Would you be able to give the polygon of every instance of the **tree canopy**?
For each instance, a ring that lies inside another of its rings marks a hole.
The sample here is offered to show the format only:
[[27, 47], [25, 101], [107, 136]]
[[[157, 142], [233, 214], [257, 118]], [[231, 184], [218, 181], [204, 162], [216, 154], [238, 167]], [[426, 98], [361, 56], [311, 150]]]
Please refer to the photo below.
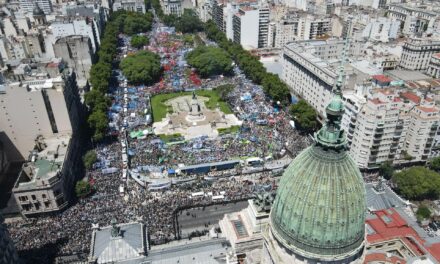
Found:
[[81, 198], [87, 196], [91, 191], [91, 186], [89, 182], [83, 180], [76, 182], [75, 190], [76, 196]]
[[136, 53], [128, 56], [121, 61], [120, 67], [130, 83], [137, 84], [151, 84], [155, 82], [159, 78], [161, 74], [161, 67], [160, 58], [157, 54], [147, 51], [140, 51]]
[[379, 171], [380, 175], [384, 177], [385, 179], [390, 180], [392, 177], [394, 173], [394, 169], [391, 162], [387, 161], [387, 162], [382, 163], [379, 168]]
[[130, 42], [131, 46], [132, 46], [139, 49], [148, 44], [149, 42], [148, 38], [145, 36], [140, 35], [136, 35], [132, 37]]
[[98, 141], [104, 138], [108, 127], [108, 119], [105, 111], [103, 111], [99, 109], [92, 111], [87, 120], [92, 129], [95, 131], [93, 136], [94, 140], [98, 140]]
[[425, 205], [420, 205], [416, 212], [417, 219], [420, 221], [425, 219], [429, 219], [431, 216], [431, 212], [429, 208]]
[[429, 163], [429, 167], [433, 170], [437, 171], [438, 173], [440, 170], [440, 157], [436, 157], [432, 159], [431, 159]]
[[208, 77], [214, 75], [229, 74], [233, 71], [232, 60], [226, 51], [220, 48], [209, 46], [200, 46], [188, 53], [187, 58], [188, 64], [197, 69], [198, 73], [203, 77]]
[[242, 46], [227, 39], [225, 34], [217, 28], [216, 24], [211, 20], [205, 23], [205, 32], [208, 38], [216, 42], [220, 48], [224, 49], [238, 65], [245, 75], [254, 82], [258, 84], [261, 84], [267, 96], [271, 98], [275, 102], [280, 101], [280, 104], [287, 105], [289, 101], [290, 93], [286, 84], [276, 75], [267, 72], [263, 64], [259, 60], [259, 58], [244, 50]]
[[114, 21], [117, 28], [118, 32], [124, 33], [131, 36], [139, 33], [143, 33], [149, 31], [153, 22], [153, 18], [152, 14], [148, 12], [144, 14], [137, 12], [132, 12], [121, 10], [116, 12]]
[[[99, 60], [91, 67], [89, 81], [93, 90], [85, 94], [85, 102], [89, 108], [90, 112], [87, 120], [89, 126], [93, 131], [93, 140], [100, 140], [105, 136], [108, 126], [108, 118], [106, 112], [111, 100], [105, 96], [112, 81], [112, 66], [117, 53], [118, 33], [124, 33], [128, 35], [134, 35], [146, 32], [151, 29], [153, 18], [151, 13], [142, 14], [138, 12], [130, 12], [121, 10], [112, 13], [106, 26], [101, 39], [101, 44], [99, 48], [98, 55]], [[134, 36], [136, 44], [145, 41], [141, 36]]]
[[90, 150], [86, 152], [86, 153], [83, 157], [83, 162], [85, 166], [87, 169], [91, 169], [93, 165], [97, 160], [97, 155], [95, 151], [94, 150]]
[[190, 9], [184, 9], [183, 13], [180, 17], [176, 19], [175, 25], [176, 29], [178, 32], [187, 33], [191, 33], [198, 32], [202, 30], [203, 30], [203, 24], [194, 10]]
[[394, 174], [392, 178], [393, 181], [397, 186], [398, 191], [406, 198], [412, 200], [435, 199], [439, 198], [440, 190], [440, 174], [427, 168], [420, 166], [415, 166], [408, 169], [406, 169]]
[[234, 89], [234, 86], [230, 84], [224, 84], [226, 85], [221, 85], [215, 88], [218, 93], [220, 97], [223, 101], [226, 101], [227, 99], [228, 94]]
[[297, 127], [301, 130], [308, 131], [315, 129], [317, 125], [317, 115], [315, 109], [308, 104], [305, 100], [301, 99], [295, 104], [290, 107], [290, 113], [296, 122], [297, 123]]

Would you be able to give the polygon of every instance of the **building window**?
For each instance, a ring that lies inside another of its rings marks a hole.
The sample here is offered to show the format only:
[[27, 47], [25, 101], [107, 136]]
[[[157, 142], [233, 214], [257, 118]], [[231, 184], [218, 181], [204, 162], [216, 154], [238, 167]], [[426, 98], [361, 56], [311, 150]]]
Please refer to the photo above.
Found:
[[31, 195], [32, 199], [32, 200], [36, 200], [36, 196], [35, 195]]

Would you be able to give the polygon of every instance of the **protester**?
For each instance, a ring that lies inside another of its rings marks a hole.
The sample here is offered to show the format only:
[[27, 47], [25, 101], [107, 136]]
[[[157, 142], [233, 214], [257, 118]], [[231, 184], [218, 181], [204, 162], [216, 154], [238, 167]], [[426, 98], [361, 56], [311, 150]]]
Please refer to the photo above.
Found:
[[[175, 215], [179, 208], [208, 205], [213, 203], [211, 195], [191, 196], [196, 192], [215, 195], [223, 194], [224, 198], [220, 203], [251, 198], [255, 192], [267, 187], [276, 188], [276, 182], [271, 171], [264, 171], [243, 176], [240, 168], [209, 172], [207, 176], [219, 179], [213, 182], [205, 180], [201, 174], [187, 184], [173, 185], [170, 189], [159, 192], [152, 192], [129, 179], [122, 179], [123, 172], [145, 166], [160, 166], [163, 170], [176, 168], [180, 164], [189, 165], [228, 160], [244, 157], [259, 157], [265, 160], [282, 158], [286, 156], [294, 157], [308, 145], [308, 140], [291, 126], [289, 115], [280, 107], [265, 96], [261, 87], [252, 83], [236, 68], [234, 77], [221, 76], [207, 80], [201, 80], [194, 71], [186, 65], [184, 56], [191, 48], [182, 42], [182, 37], [169, 33], [164, 29], [153, 33], [148, 49], [158, 53], [161, 57], [165, 71], [162, 80], [153, 86], [130, 86], [120, 70], [114, 70], [114, 75], [118, 78], [119, 86], [110, 88], [109, 96], [113, 101], [108, 113], [110, 118], [109, 133], [117, 136], [118, 140], [110, 143], [101, 143], [96, 146], [98, 161], [86, 175], [93, 186], [93, 195], [82, 199], [57, 215], [36, 217], [9, 223], [8, 228], [18, 250], [22, 251], [43, 247], [52, 244], [58, 244], [53, 249], [57, 255], [66, 255], [89, 252], [91, 239], [92, 225], [108, 226], [113, 218], [120, 223], [140, 221], [146, 224], [152, 243], [163, 243], [176, 238]], [[236, 134], [223, 135], [216, 138], [199, 138], [172, 145], [167, 144], [151, 133], [151, 114], [150, 99], [153, 94], [198, 89], [211, 89], [223, 84], [231, 84], [235, 87], [226, 98], [234, 113], [244, 124]], [[123, 58], [132, 47], [123, 47], [118, 57]], [[135, 137], [129, 136], [132, 131], [147, 131], [143, 134]], [[118, 189], [122, 184], [125, 188], [125, 194], [121, 196]], [[122, 43], [129, 45], [128, 37], [120, 36], [125, 39]], [[124, 155], [129, 155], [128, 161], [124, 160]]]

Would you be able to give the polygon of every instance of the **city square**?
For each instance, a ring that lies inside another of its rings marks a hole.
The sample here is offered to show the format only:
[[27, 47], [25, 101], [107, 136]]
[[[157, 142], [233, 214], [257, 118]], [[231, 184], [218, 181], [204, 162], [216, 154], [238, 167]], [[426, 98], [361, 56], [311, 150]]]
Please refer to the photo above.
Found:
[[339, 1], [335, 0], [255, 1], [122, 0], [57, 3], [46, 0], [25, 0], [2, 4], [0, 54], [0, 264], [31, 263], [111, 263], [288, 264], [440, 263], [440, 4], [435, 1]]

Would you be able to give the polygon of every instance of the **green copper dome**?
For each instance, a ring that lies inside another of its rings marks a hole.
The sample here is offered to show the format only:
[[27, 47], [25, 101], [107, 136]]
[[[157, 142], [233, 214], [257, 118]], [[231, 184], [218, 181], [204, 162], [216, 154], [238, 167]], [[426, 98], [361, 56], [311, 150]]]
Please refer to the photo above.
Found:
[[305, 257], [310, 257], [321, 254], [323, 258], [348, 253], [360, 247], [364, 241], [365, 215], [365, 191], [361, 175], [355, 163], [345, 151], [324, 150], [320, 145], [315, 145], [302, 152], [286, 170], [281, 179], [274, 204], [272, 208], [271, 218], [272, 230], [275, 235], [284, 246]]
[[335, 96], [326, 109], [327, 115], [327, 122], [315, 136], [315, 144], [303, 151], [288, 167], [281, 178], [271, 213], [271, 229], [274, 236], [283, 246], [298, 255], [308, 259], [314, 259], [325, 262], [355, 258], [362, 254], [365, 232], [365, 212], [366, 212], [364, 183], [358, 167], [346, 151], [346, 142], [344, 132], [339, 128], [344, 108], [340, 93], [340, 87], [336, 88]]

